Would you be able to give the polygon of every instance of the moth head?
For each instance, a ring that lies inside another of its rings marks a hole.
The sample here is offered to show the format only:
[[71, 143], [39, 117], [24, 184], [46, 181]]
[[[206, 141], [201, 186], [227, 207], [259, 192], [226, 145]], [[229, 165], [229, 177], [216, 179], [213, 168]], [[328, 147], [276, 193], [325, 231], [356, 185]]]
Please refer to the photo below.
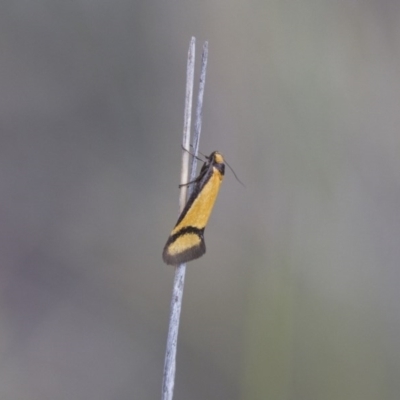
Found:
[[224, 163], [224, 159], [221, 153], [217, 151], [214, 151], [208, 158], [211, 163], [222, 164]]

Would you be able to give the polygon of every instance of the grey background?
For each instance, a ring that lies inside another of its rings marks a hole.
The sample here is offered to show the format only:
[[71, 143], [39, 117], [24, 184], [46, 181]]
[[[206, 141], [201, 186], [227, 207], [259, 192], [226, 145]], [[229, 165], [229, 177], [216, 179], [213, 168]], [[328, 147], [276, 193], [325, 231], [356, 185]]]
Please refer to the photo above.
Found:
[[397, 399], [400, 391], [400, 297], [399, 293], [400, 181], [400, 3], [396, 1], [223, 1], [26, 1], [3, 1], [0, 14], [0, 327], [0, 399], [53, 399], [158, 399], [160, 393], [173, 270], [162, 263], [161, 251], [178, 215], [178, 193], [187, 47], [192, 35], [197, 37], [197, 61], [203, 40], [209, 40], [210, 52], [201, 148], [205, 154], [220, 149], [247, 187], [243, 189], [228, 170], [206, 234], [207, 255], [188, 266], [180, 333], [175, 399]]

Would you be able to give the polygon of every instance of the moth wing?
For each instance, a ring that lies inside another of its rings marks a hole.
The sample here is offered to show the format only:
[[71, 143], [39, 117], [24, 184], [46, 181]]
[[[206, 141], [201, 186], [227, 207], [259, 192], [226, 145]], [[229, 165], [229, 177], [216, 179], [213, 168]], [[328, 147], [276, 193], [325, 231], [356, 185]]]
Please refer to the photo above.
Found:
[[173, 265], [177, 265], [199, 258], [206, 252], [206, 248], [202, 230], [199, 231], [179, 232], [177, 234], [170, 236], [163, 250], [163, 259], [166, 264]]

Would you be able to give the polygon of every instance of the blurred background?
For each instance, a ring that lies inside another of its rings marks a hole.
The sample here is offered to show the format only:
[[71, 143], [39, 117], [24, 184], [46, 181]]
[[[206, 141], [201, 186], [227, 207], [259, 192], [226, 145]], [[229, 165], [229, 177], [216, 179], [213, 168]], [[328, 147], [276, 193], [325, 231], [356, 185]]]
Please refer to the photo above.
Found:
[[174, 270], [161, 261], [162, 248], [178, 216], [178, 196], [187, 50], [192, 35], [197, 38], [197, 65], [204, 40], [209, 40], [209, 62], [205, 96], [201, 151], [208, 154], [217, 149], [223, 153], [247, 188], [240, 186], [228, 169], [206, 233], [207, 255], [188, 265], [179, 338], [175, 399], [338, 399], [342, 400], [399, 399], [400, 387], [400, 131], [400, 2], [391, 0], [313, 1], [145, 1], [14, 1], [3, 1], [0, 17], [0, 164], [0, 258], [0, 399], [59, 400], [158, 399], [160, 392]]

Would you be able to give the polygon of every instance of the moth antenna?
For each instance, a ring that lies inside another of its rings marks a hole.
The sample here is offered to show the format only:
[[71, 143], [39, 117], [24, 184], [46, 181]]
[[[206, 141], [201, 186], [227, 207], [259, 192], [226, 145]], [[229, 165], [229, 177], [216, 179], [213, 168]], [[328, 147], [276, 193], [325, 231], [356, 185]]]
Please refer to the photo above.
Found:
[[[190, 151], [188, 150], [181, 144], [182, 149], [187, 152], [193, 157], [202, 162], [204, 162], [204, 160], [203, 160]], [[200, 151], [199, 153], [204, 156]], [[189, 145], [192, 147], [193, 147], [193, 145]]]
[[[210, 157], [207, 156], [199, 150], [198, 149], [198, 153], [200, 153], [204, 158], [208, 159]], [[194, 149], [194, 145], [192, 144], [190, 144], [190, 147]]]
[[240, 180], [236, 174], [233, 169], [229, 164], [225, 158], [224, 160], [226, 164], [232, 172], [234, 175], [237, 181], [244, 187], [245, 187], [244, 183], [240, 181]]
[[208, 159], [210, 158], [204, 154], [199, 150], [198, 152], [205, 158]]

